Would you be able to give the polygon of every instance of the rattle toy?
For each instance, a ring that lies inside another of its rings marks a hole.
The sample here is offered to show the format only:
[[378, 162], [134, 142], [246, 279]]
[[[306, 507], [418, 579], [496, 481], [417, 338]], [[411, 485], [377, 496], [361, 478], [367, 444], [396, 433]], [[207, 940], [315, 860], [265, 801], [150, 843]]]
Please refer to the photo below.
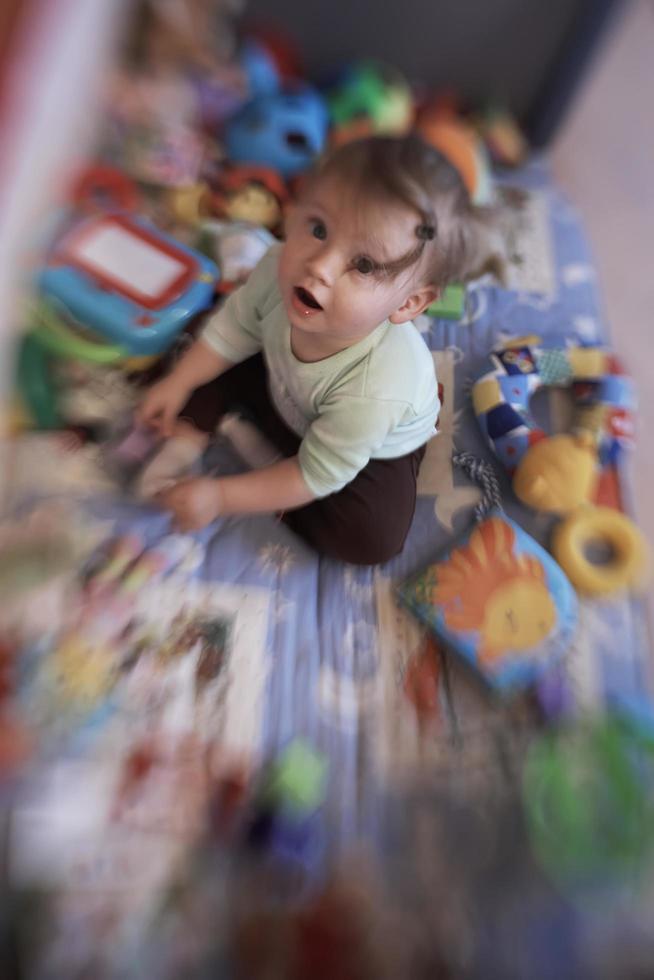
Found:
[[[544, 345], [537, 336], [512, 340], [492, 351], [484, 371], [472, 388], [472, 400], [477, 420], [489, 444], [507, 470], [517, 497], [533, 509], [568, 516], [553, 534], [553, 553], [577, 589], [587, 594], [604, 595], [639, 584], [646, 564], [646, 546], [639, 532], [629, 519], [613, 509], [591, 507], [600, 470], [616, 463], [624, 449], [632, 443], [635, 397], [632, 383], [613, 354], [601, 347], [559, 343]], [[571, 390], [575, 411], [571, 432], [549, 436], [536, 425], [529, 408], [530, 398], [540, 387], [563, 386]], [[589, 543], [598, 540], [606, 542], [611, 559], [604, 564], [593, 564], [585, 554]]]

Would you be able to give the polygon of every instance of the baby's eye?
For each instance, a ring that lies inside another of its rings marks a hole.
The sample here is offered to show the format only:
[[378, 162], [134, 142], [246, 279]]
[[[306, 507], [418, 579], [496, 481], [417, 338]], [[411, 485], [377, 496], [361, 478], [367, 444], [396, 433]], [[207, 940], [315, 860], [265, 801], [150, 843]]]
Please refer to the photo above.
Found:
[[322, 241], [326, 239], [327, 235], [327, 230], [325, 224], [318, 219], [311, 219], [310, 224], [311, 234], [317, 239]]
[[363, 275], [369, 275], [375, 270], [375, 264], [371, 259], [366, 256], [361, 256], [354, 260], [353, 265], [357, 272]]

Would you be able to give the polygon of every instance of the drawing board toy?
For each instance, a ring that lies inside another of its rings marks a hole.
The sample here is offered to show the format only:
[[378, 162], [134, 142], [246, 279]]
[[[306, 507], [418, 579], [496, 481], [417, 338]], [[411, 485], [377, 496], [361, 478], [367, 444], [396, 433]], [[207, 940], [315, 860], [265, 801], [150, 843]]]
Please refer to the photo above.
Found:
[[43, 295], [61, 305], [77, 321], [133, 355], [143, 356], [163, 353], [192, 318], [210, 306], [219, 272], [216, 266], [208, 257], [183, 245], [140, 218], [117, 212], [92, 216], [73, 225], [55, 245], [39, 278], [39, 285]]

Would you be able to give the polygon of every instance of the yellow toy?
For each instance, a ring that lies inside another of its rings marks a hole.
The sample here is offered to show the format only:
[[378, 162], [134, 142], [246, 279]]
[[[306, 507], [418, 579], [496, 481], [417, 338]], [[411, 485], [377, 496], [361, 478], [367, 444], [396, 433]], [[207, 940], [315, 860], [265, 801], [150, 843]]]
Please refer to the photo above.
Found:
[[211, 213], [211, 193], [207, 183], [197, 182], [169, 188], [166, 194], [166, 202], [170, 211], [177, 220], [184, 224], [194, 226], [198, 224]]
[[579, 505], [592, 499], [598, 480], [597, 453], [593, 437], [588, 433], [580, 433], [576, 435], [566, 434], [556, 435], [536, 442], [526, 453], [518, 466], [513, 479], [513, 490], [522, 502], [537, 510], [562, 514], [566, 514], [576, 509]]
[[[580, 593], [595, 596], [606, 596], [620, 590], [637, 588], [645, 582], [648, 564], [647, 547], [643, 536], [634, 523], [624, 515], [612, 508], [587, 506], [579, 508], [554, 529], [551, 545], [552, 552], [574, 586]], [[587, 549], [594, 543], [605, 544], [610, 552], [609, 560], [602, 564], [593, 563], [587, 556]]]
[[[475, 382], [472, 392], [473, 407], [483, 433], [510, 476], [516, 497], [533, 509], [568, 517], [554, 532], [553, 551], [564, 572], [581, 593], [600, 596], [637, 586], [645, 576], [647, 546], [637, 527], [618, 510], [592, 507], [602, 471], [615, 466], [623, 450], [631, 445], [636, 404], [633, 383], [614, 354], [602, 347], [578, 345], [565, 340], [545, 345], [538, 336], [512, 338], [491, 352], [483, 373]], [[569, 388], [575, 408], [571, 433], [550, 436], [536, 426], [528, 406], [535, 391], [550, 386]], [[591, 541], [604, 543], [612, 558], [603, 565], [593, 563], [583, 550]]]

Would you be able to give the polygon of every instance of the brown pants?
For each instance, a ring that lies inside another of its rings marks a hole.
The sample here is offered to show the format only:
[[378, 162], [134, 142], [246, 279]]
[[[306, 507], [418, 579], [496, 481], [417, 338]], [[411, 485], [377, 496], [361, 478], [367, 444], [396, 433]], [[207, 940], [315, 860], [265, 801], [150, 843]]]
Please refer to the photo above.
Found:
[[[283, 520], [291, 529], [321, 554], [353, 564], [372, 565], [387, 562], [402, 550], [415, 511], [417, 475], [425, 450], [424, 446], [407, 455], [393, 459], [374, 459], [341, 491], [284, 514]], [[193, 423], [202, 432], [213, 433], [220, 418], [229, 411], [241, 410], [285, 457], [292, 457], [297, 453], [301, 440], [278, 415], [269, 395], [266, 369], [261, 355], [257, 355], [236, 366], [218, 378], [196, 390], [180, 413], [181, 417]]]

